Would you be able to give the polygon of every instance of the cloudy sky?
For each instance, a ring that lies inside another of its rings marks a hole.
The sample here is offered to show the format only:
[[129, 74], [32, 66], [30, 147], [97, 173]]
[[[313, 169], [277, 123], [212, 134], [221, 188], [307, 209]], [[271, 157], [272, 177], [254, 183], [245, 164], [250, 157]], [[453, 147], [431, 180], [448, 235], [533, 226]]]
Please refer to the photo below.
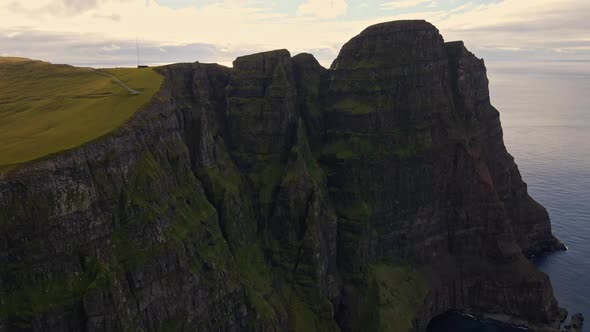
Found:
[[341, 46], [365, 27], [378, 22], [400, 19], [426, 19], [437, 26], [447, 41], [461, 39], [479, 56], [492, 61], [552, 62], [590, 64], [590, 0], [584, 0], [352, 0], [284, 0], [268, 1], [246, 0], [0, 0], [0, 56], [21, 56], [61, 63], [101, 66], [136, 65], [136, 37], [141, 45], [142, 61], [149, 64], [193, 61], [216, 62], [229, 65], [236, 56], [272, 49], [287, 48], [294, 54], [301, 52], [312, 52], [324, 66], [329, 66]]

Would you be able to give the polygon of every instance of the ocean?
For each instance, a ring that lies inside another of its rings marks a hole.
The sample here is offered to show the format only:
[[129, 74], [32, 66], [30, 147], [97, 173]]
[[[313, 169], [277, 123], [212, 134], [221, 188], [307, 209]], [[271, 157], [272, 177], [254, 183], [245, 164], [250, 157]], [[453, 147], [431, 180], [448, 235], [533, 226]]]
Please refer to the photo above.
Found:
[[[561, 307], [566, 308], [570, 314], [582, 312], [588, 322], [590, 318], [590, 62], [500, 63], [487, 63], [492, 104], [500, 111], [505, 143], [509, 152], [513, 155], [532, 197], [548, 209], [551, 219], [554, 234], [568, 247], [568, 251], [555, 253], [534, 260], [535, 264], [551, 278], [555, 294]], [[514, 329], [458, 315], [445, 315], [431, 327], [431, 332], [465, 332], [469, 331], [510, 332]]]

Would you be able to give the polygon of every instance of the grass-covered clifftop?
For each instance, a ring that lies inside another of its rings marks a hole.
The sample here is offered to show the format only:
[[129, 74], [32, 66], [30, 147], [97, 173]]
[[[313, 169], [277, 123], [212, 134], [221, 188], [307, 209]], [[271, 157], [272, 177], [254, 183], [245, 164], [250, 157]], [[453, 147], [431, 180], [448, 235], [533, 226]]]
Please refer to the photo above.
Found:
[[[160, 88], [164, 78], [152, 69], [121, 68], [104, 70], [95, 70], [88, 68], [79, 68], [66, 65], [58, 65], [22, 58], [0, 58], [0, 143], [0, 169], [13, 165], [40, 158], [46, 155], [76, 147], [111, 132], [127, 120], [137, 111], [149, 102], [152, 97]], [[124, 84], [140, 94], [133, 94], [124, 86], [108, 75], [116, 77]]]

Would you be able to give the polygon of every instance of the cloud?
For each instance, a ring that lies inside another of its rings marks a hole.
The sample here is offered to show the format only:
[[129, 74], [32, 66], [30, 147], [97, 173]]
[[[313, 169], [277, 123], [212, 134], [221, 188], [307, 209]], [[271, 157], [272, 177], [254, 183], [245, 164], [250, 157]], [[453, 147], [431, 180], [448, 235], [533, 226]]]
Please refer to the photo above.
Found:
[[587, 18], [587, 14], [590, 10], [590, 2], [583, 0], [536, 0], [532, 11], [531, 4], [520, 0], [505, 0], [500, 2], [479, 6], [475, 6], [467, 10], [453, 14], [438, 23], [442, 31], [447, 31], [451, 37], [458, 37], [481, 46], [507, 48], [551, 49], [551, 45], [559, 43], [574, 43], [584, 40], [590, 41], [590, 22]]
[[[438, 27], [446, 40], [464, 39], [468, 47], [479, 56], [498, 58], [590, 59], [590, 21], [586, 18], [590, 9], [590, 0], [536, 0], [533, 8], [530, 2], [519, 0], [503, 0], [484, 3], [468, 0], [444, 1], [438, 1], [438, 7], [428, 7], [434, 1], [424, 1], [417, 7], [398, 12], [389, 10], [363, 10], [363, 16], [346, 15], [349, 4], [343, 0], [307, 0], [291, 13], [283, 12], [265, 2], [257, 0], [227, 0], [212, 2], [199, 6], [167, 7], [155, 0], [42, 0], [28, 1], [0, 0], [0, 43], [3, 53], [33, 57], [59, 62], [123, 62], [133, 64], [136, 36], [154, 53], [142, 57], [156, 62], [199, 61], [231, 63], [234, 56], [272, 49], [287, 48], [293, 53], [308, 52], [315, 54], [323, 65], [329, 65], [343, 44], [370, 24], [399, 19], [426, 19]], [[383, 1], [389, 6], [417, 4], [420, 0]], [[101, 48], [111, 44], [119, 46], [120, 50], [108, 52]], [[63, 14], [75, 10], [75, 15]], [[383, 8], [372, 4], [373, 9]]]
[[308, 16], [320, 18], [324, 19], [335, 18], [343, 15], [347, 12], [348, 6], [346, 0], [307, 0], [297, 8], [297, 16]]
[[581, 51], [584, 52], [590, 52], [590, 46], [577, 46], [573, 47], [568, 47], [556, 48], [553, 50], [559, 53], [576, 53]]
[[436, 4], [435, 1], [429, 0], [399, 0], [395, 1], [388, 2], [381, 4], [381, 7], [385, 9], [401, 9], [414, 8], [422, 5], [426, 5], [433, 6]]
[[114, 21], [119, 21], [121, 20], [121, 16], [117, 14], [105, 15], [95, 14], [94, 13], [93, 18], [97, 18], [102, 19]]
[[[112, 40], [105, 45], [104, 40], [97, 35], [87, 35], [79, 37], [31, 31], [21, 31], [11, 37], [6, 34], [0, 33], [0, 44], [2, 48], [3, 56], [13, 56], [17, 55], [57, 63], [66, 63], [81, 66], [107, 67], [120, 66], [135, 66], [137, 62], [136, 43], [135, 39], [123, 40]], [[178, 45], [166, 45], [159, 43], [141, 41], [140, 45], [141, 59], [142, 63], [151, 64], [166, 64], [180, 62], [193, 62], [197, 60], [201, 62], [214, 62], [230, 64], [237, 57], [246, 53], [255, 53], [259, 48], [255, 46], [243, 45], [236, 48], [222, 48], [214, 44], [193, 43]], [[67, 52], [60, 53], [55, 50], [67, 50]]]
[[70, 10], [76, 12], [82, 12], [94, 8], [98, 5], [98, 1], [96, 0], [62, 0], [63, 5]]
[[106, 52], [115, 52], [121, 49], [121, 47], [115, 44], [111, 44], [107, 46], [103, 46], [101, 49]]
[[[34, 1], [10, 1], [6, 7], [12, 11], [30, 16], [49, 14], [59, 16], [75, 15], [81, 13], [91, 10], [99, 6], [99, 0], [38, 0]], [[123, 2], [128, 0], [119, 0]]]

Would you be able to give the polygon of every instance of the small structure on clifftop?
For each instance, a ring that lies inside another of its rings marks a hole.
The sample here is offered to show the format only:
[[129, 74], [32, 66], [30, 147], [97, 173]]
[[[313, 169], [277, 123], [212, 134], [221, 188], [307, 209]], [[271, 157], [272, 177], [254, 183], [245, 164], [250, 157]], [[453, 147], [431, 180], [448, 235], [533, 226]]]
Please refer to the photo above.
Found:
[[140, 56], [138, 40], [136, 37], [136, 41], [137, 57], [137, 68], [148, 68], [148, 66], [146, 65], [141, 65], [140, 60]]

